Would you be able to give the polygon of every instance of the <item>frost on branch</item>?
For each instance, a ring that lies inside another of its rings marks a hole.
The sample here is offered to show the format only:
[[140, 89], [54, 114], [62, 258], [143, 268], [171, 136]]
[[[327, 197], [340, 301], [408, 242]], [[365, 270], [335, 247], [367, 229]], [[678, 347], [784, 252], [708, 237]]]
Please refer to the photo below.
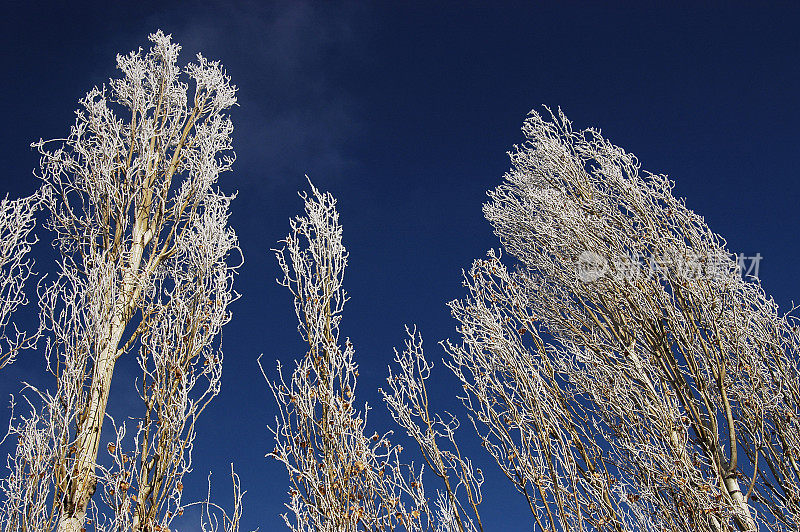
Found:
[[279, 378], [275, 381], [267, 380], [279, 407], [274, 433], [276, 446], [270, 456], [286, 465], [290, 483], [288, 507], [291, 513], [284, 516], [287, 526], [296, 531], [421, 530], [429, 514], [420, 474], [400, 462], [401, 447], [389, 442], [389, 434], [369, 433], [366, 426], [368, 408], [359, 411], [355, 401], [358, 372], [351, 341], [339, 339], [339, 325], [347, 296], [342, 286], [347, 257], [333, 197], [328, 193], [323, 194], [311, 185], [311, 195], [301, 194], [305, 204], [305, 215], [291, 219], [291, 231], [276, 254], [284, 276], [279, 282], [292, 293], [299, 331], [308, 348], [287, 380], [278, 364]]
[[13, 362], [19, 350], [34, 347], [38, 335], [18, 330], [11, 320], [15, 311], [29, 302], [24, 290], [25, 284], [32, 275], [33, 259], [28, 257], [29, 252], [38, 239], [31, 234], [36, 222], [35, 214], [39, 204], [39, 196], [36, 194], [29, 197], [13, 200], [6, 198], [0, 199], [0, 368]]
[[[152, 47], [116, 57], [121, 77], [85, 95], [67, 138], [34, 143], [41, 156], [38, 175], [42, 182], [42, 202], [59, 257], [55, 279], [40, 287], [40, 316], [47, 341], [44, 352], [55, 382], [51, 389], [33, 392], [29, 410], [11, 427], [19, 447], [6, 483], [7, 503], [1, 518], [7, 523], [28, 514], [45, 524], [35, 530], [166, 530], [181, 511], [184, 476], [190, 470], [196, 419], [220, 388], [222, 360], [220, 330], [230, 319], [229, 304], [237, 297], [231, 286], [240, 260], [237, 236], [228, 225], [230, 197], [218, 190], [219, 175], [230, 170], [235, 157], [231, 148], [232, 123], [226, 111], [236, 103], [235, 89], [219, 63], [197, 56], [197, 61], [182, 69], [177, 63], [180, 47], [160, 31], [150, 36]], [[141, 411], [126, 412], [129, 422], [117, 425], [105, 412], [116, 361], [122, 356], [135, 356], [142, 373], [135, 386], [142, 401]]]
[[454, 532], [483, 530], [478, 507], [482, 501], [481, 487], [484, 480], [482, 471], [473, 465], [472, 461], [462, 453], [455, 436], [460, 423], [456, 417], [446, 412], [447, 420], [434, 412], [429, 400], [426, 381], [430, 378], [432, 364], [425, 359], [421, 334], [415, 329], [405, 328], [408, 336], [403, 352], [395, 350], [396, 370], [390, 369], [387, 381], [388, 391], [380, 391], [394, 419], [418, 445], [428, 467], [442, 481], [445, 491], [440, 493], [436, 501], [435, 530]]

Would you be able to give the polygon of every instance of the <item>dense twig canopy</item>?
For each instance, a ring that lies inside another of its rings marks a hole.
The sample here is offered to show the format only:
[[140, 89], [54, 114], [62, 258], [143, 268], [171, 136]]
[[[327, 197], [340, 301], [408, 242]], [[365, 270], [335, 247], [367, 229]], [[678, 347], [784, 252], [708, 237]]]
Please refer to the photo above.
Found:
[[[527, 141], [511, 153], [513, 167], [485, 207], [485, 215], [519, 268], [508, 272], [496, 254], [477, 262], [466, 278], [470, 298], [450, 304], [464, 334], [464, 345], [449, 345], [455, 370], [469, 391], [465, 403], [473, 412], [491, 453], [521, 491], [528, 495], [534, 515], [546, 516], [550, 527], [568, 531], [577, 527], [688, 530], [796, 530], [800, 524], [800, 425], [799, 338], [794, 318], [780, 314], [774, 302], [765, 296], [757, 279], [747, 278], [722, 238], [672, 194], [672, 183], [664, 176], [641, 172], [637, 159], [603, 138], [595, 129], [576, 131], [560, 111], [548, 121], [533, 111], [523, 127]], [[538, 504], [528, 492], [542, 492]]]
[[[525, 123], [526, 142], [511, 152], [513, 167], [484, 208], [505, 250], [476, 261], [463, 278], [468, 296], [449, 304], [463, 341], [443, 343], [449, 367], [464, 387], [462, 400], [483, 447], [526, 500], [538, 530], [689, 531], [796, 530], [800, 524], [799, 335], [794, 317], [782, 315], [720, 238], [672, 192], [672, 183], [664, 176], [641, 172], [637, 159], [606, 140], [597, 130], [575, 131], [561, 112], [548, 121], [534, 111]], [[391, 528], [394, 524], [380, 518], [381, 480], [372, 476], [375, 454], [363, 436], [364, 419], [352, 409], [357, 372], [352, 347], [338, 348], [338, 328], [346, 296], [341, 285], [346, 258], [333, 199], [314, 190], [306, 200], [306, 217], [297, 218], [278, 258], [294, 300], [301, 334], [311, 348], [288, 381], [271, 384], [281, 409], [274, 454], [290, 470], [293, 520], [286, 523], [296, 530]], [[417, 444], [428, 467], [443, 483], [434, 512], [424, 497], [416, 504], [428, 521], [398, 521], [398, 526], [463, 532], [481, 527], [479, 508], [483, 475], [461, 451], [455, 436], [458, 420], [436, 414], [425, 387], [431, 371], [417, 330], [410, 330], [405, 350], [397, 352], [383, 396], [395, 420]]]

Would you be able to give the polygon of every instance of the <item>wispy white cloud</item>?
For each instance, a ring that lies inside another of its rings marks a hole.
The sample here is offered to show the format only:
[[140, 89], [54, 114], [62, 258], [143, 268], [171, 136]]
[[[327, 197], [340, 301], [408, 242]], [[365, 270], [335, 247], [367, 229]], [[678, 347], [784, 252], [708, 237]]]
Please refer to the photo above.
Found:
[[[209, 57], [221, 59], [239, 88], [240, 108], [235, 111], [235, 145], [240, 156], [238, 168], [242, 185], [256, 180], [260, 186], [296, 179], [306, 173], [334, 178], [355, 163], [346, 155], [346, 143], [361, 129], [357, 104], [336, 79], [340, 69], [349, 66], [343, 63], [360, 58], [359, 33], [366, 12], [356, 4], [334, 6], [323, 3], [284, 0], [270, 3], [246, 2], [231, 6], [220, 4], [193, 14], [175, 29], [167, 28], [183, 46], [186, 54], [200, 50]], [[256, 176], [252, 171], [253, 167], [259, 169]]]

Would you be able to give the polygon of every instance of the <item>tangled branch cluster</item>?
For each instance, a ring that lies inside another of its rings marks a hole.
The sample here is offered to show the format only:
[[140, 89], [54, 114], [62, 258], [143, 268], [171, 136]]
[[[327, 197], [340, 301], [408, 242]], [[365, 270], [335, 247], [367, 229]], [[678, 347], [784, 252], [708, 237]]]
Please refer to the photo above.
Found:
[[[586, 521], [597, 529], [742, 530], [795, 530], [800, 524], [798, 453], [800, 449], [798, 348], [800, 339], [794, 318], [779, 314], [776, 304], [764, 294], [757, 280], [743, 279], [723, 240], [698, 216], [672, 195], [672, 183], [664, 176], [640, 172], [639, 161], [592, 130], [575, 131], [561, 112], [549, 122], [533, 112], [522, 128], [528, 140], [511, 154], [513, 166], [484, 209], [508, 253], [518, 260], [519, 269], [508, 273], [497, 255], [476, 263], [466, 281], [471, 297], [450, 305], [464, 335], [464, 345], [449, 346], [456, 372], [469, 389], [465, 403], [485, 430], [490, 450], [519, 487], [548, 485], [532, 512], [546, 513], [551, 528], [570, 529]], [[584, 253], [606, 258], [609, 264], [625, 264], [620, 259], [645, 256], [664, 257], [659, 275], [606, 275], [588, 279], [576, 274], [576, 266]], [[512, 448], [504, 424], [513, 427], [512, 435], [540, 430], [549, 440], [520, 436], [519, 442], [538, 440], [531, 450]], [[687, 258], [700, 257], [715, 266], [713, 275], [683, 275]], [[540, 413], [558, 423], [539, 429], [533, 419]], [[536, 471], [530, 485], [524, 471]], [[565, 507], [564, 496], [574, 501]]]
[[26, 283], [33, 274], [32, 268], [34, 263], [29, 254], [37, 239], [32, 233], [36, 223], [35, 214], [38, 208], [40, 199], [37, 193], [29, 197], [13, 200], [7, 197], [0, 200], [0, 369], [13, 362], [18, 352], [34, 346], [38, 337], [38, 332], [34, 334], [19, 330], [11, 320], [17, 310], [29, 302], [24, 289]]

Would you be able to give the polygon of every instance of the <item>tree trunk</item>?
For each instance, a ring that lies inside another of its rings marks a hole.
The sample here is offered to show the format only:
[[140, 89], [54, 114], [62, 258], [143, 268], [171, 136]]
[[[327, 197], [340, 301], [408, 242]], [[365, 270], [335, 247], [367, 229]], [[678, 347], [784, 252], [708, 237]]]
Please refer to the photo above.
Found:
[[757, 528], [752, 516], [748, 505], [741, 491], [739, 483], [734, 473], [731, 473], [728, 477], [724, 479], [724, 484], [729, 496], [730, 496], [735, 508], [735, 520], [740, 530], [747, 532], [755, 532]]
[[116, 351], [124, 329], [121, 319], [115, 319], [115, 324], [112, 328], [110, 340], [96, 362], [85, 419], [80, 422], [76, 448], [76, 456], [66, 493], [58, 528], [58, 532], [80, 532], [85, 521], [86, 511], [97, 486], [95, 470], [102, 426], [104, 419], [116, 357]]
[[58, 532], [80, 531], [85, 521], [86, 511], [97, 486], [95, 471], [102, 427], [105, 415], [118, 348], [134, 306], [140, 284], [137, 274], [140, 267], [144, 249], [144, 238], [147, 218], [146, 213], [134, 223], [133, 242], [129, 263], [123, 274], [121, 300], [110, 302], [113, 309], [108, 339], [94, 365], [85, 419], [79, 422], [76, 446], [76, 456], [59, 522]]

